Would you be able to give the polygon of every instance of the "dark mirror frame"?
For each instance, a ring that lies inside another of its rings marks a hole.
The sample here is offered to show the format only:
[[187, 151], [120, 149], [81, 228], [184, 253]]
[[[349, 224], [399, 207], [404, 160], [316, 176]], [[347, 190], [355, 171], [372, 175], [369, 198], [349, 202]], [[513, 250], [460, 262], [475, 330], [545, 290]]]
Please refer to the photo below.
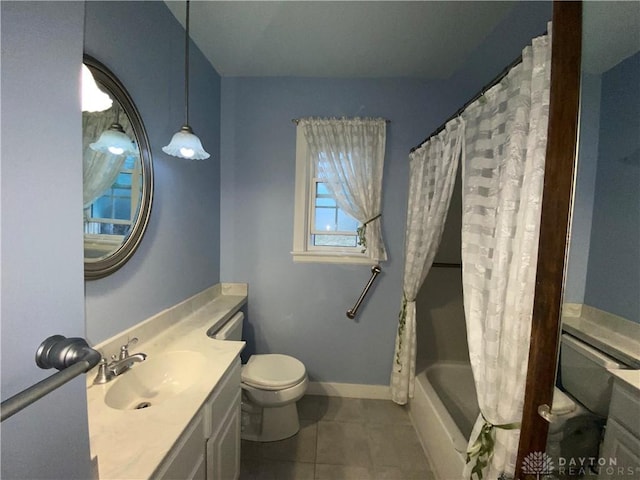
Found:
[[142, 179], [140, 205], [134, 222], [122, 245], [109, 256], [96, 260], [85, 260], [84, 264], [85, 280], [93, 280], [102, 278], [113, 273], [123, 266], [132, 256], [138, 247], [146, 230], [150, 216], [153, 196], [153, 169], [150, 145], [141, 117], [131, 97], [124, 86], [112, 72], [103, 64], [94, 58], [86, 54], [82, 57], [84, 64], [89, 68], [95, 79], [120, 104], [130, 121], [140, 153]]

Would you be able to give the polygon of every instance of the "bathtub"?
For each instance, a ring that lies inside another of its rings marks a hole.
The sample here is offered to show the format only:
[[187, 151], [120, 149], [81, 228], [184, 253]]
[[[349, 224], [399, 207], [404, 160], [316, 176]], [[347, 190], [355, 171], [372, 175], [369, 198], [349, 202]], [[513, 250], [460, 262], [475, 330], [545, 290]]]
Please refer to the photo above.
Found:
[[462, 478], [468, 440], [473, 425], [479, 413], [476, 392], [470, 365], [456, 362], [439, 362], [429, 366], [416, 376], [414, 398], [409, 401], [409, 413], [438, 480], [452, 480]]

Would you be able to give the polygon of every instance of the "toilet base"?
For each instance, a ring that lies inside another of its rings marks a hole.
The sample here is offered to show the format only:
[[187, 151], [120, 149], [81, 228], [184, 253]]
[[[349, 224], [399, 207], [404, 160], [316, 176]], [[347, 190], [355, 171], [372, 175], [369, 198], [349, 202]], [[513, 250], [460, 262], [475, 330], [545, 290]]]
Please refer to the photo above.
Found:
[[245, 440], [264, 442], [269, 442], [282, 440], [294, 436], [300, 429], [296, 401], [283, 406], [275, 407], [261, 407], [243, 402], [242, 411], [242, 427], [241, 438]]

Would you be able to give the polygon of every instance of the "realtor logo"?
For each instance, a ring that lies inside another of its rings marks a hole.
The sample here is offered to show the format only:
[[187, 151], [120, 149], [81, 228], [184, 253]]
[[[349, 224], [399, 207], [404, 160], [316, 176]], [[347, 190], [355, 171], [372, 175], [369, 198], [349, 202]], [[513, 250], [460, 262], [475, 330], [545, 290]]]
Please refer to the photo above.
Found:
[[552, 459], [544, 452], [531, 452], [523, 459], [522, 470], [524, 474], [531, 475], [535, 475], [538, 480], [542, 477], [539, 476], [549, 475], [553, 473], [554, 467]]

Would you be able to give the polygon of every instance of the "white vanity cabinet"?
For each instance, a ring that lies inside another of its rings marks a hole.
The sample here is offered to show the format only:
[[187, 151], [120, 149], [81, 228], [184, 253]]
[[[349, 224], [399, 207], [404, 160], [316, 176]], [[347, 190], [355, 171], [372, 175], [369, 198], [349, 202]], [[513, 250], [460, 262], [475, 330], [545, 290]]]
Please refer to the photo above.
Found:
[[152, 478], [166, 480], [205, 480], [205, 452], [203, 447], [204, 437], [204, 416], [199, 412], [189, 426], [181, 436], [155, 473]]
[[240, 460], [240, 359], [236, 358], [199, 411], [158, 468], [152, 478], [166, 480], [233, 480], [239, 478]]
[[240, 362], [239, 357], [222, 380], [223, 385], [221, 389], [216, 388], [206, 404], [204, 410], [204, 423], [206, 442], [206, 480], [233, 480], [239, 478], [240, 468], [240, 425], [241, 413]]
[[614, 383], [604, 440], [599, 457], [604, 460], [609, 467], [615, 465], [615, 468], [602, 468], [598, 479], [631, 478], [636, 478], [640, 471], [640, 390], [617, 378]]

